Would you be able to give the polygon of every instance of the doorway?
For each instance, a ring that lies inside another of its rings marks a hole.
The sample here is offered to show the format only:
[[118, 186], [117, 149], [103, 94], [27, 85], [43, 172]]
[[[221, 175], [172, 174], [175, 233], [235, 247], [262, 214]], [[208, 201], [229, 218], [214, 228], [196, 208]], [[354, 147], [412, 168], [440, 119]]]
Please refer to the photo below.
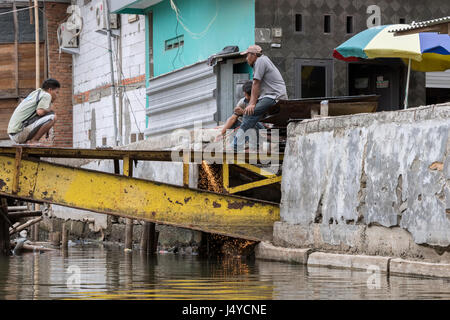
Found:
[[330, 97], [332, 96], [333, 74], [333, 60], [305, 59], [295, 59], [295, 98], [311, 98]]
[[376, 94], [380, 96], [377, 111], [390, 111], [402, 109], [401, 108], [404, 95], [400, 92], [400, 88], [405, 86], [401, 84], [404, 82], [404, 66], [400, 63], [350, 63], [348, 67], [349, 85], [349, 95], [351, 96]]

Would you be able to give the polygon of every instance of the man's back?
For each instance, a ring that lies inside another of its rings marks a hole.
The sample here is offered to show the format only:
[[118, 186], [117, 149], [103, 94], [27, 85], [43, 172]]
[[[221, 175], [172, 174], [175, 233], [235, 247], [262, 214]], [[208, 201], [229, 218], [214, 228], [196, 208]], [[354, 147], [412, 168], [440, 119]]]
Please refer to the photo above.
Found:
[[254, 76], [253, 78], [261, 81], [260, 88], [260, 94], [259, 98], [269, 97], [276, 100], [283, 99], [287, 99], [287, 96], [285, 83], [278, 69], [268, 57], [262, 54], [256, 61], [254, 65]]

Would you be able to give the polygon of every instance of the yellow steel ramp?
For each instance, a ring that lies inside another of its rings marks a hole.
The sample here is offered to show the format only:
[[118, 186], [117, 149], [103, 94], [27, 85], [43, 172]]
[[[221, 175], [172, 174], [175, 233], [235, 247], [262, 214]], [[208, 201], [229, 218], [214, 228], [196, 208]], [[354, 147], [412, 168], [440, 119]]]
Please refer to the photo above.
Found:
[[[119, 175], [60, 165], [31, 158], [34, 150], [36, 154], [48, 155], [40, 149], [23, 149], [28, 158], [22, 160], [22, 149], [6, 148], [0, 148], [0, 195], [17, 198], [32, 202], [42, 202], [124, 217], [225, 235], [257, 241], [272, 239], [273, 222], [280, 220], [279, 205], [274, 203], [171, 185]], [[104, 155], [106, 151], [102, 150], [95, 154], [94, 150], [89, 150], [89, 158], [117, 158]], [[140, 157], [135, 152], [128, 153], [124, 151], [117, 155], [129, 161]], [[70, 152], [61, 148], [63, 157], [86, 157], [81, 153]], [[53, 156], [57, 157], [57, 152], [53, 150]]]

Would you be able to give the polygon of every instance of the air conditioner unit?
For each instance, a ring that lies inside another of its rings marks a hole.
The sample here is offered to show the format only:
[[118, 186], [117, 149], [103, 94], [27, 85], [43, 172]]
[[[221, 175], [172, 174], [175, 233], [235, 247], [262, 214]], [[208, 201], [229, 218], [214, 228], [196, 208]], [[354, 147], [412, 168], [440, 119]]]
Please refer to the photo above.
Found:
[[[96, 21], [96, 31], [98, 32], [105, 33], [107, 29], [106, 7], [104, 1], [106, 0], [102, 0], [97, 3], [95, 7]], [[118, 29], [119, 27], [119, 16], [116, 14], [110, 14], [110, 21], [111, 29]]]
[[76, 30], [70, 30], [67, 28], [66, 21], [59, 26], [58, 31], [58, 37], [59, 45], [60, 47], [69, 48], [78, 48], [78, 31]]

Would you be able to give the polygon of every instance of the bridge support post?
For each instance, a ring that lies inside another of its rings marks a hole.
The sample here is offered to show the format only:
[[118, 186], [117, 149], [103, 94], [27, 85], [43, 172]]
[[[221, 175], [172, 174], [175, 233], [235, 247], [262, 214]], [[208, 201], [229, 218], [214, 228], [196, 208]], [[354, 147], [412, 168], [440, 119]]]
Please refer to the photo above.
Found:
[[[126, 221], [125, 238], [125, 249], [130, 249], [131, 251], [133, 244], [133, 234], [134, 220], [132, 219], [128, 219], [127, 217]], [[123, 175], [130, 177], [134, 176], [133, 175], [133, 161], [134, 160], [129, 157], [124, 157], [123, 160]]]
[[0, 212], [1, 210], [0, 219], [0, 254], [3, 255], [8, 256], [10, 252], [10, 243], [9, 224], [6, 217], [8, 216], [7, 202], [5, 198], [0, 198]]

